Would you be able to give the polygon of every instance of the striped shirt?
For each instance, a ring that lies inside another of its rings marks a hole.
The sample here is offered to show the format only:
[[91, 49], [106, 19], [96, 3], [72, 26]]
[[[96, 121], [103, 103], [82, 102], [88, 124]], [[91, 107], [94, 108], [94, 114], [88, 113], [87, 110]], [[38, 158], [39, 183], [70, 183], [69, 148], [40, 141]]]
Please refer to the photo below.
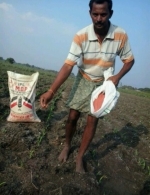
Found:
[[93, 24], [92, 24], [88, 26], [79, 31], [74, 37], [69, 53], [66, 60], [65, 59], [65, 63], [72, 66], [77, 65], [81, 73], [86, 79], [94, 81], [98, 81], [103, 80], [104, 76], [104, 71], [111, 67], [112, 67], [114, 71], [115, 63], [115, 59], [117, 55], [119, 56], [123, 63], [126, 63], [132, 61], [134, 57], [133, 56], [128, 39], [128, 37], [125, 31], [121, 28], [110, 23], [110, 27], [108, 32], [102, 43], [100, 44], [96, 35], [94, 31]]

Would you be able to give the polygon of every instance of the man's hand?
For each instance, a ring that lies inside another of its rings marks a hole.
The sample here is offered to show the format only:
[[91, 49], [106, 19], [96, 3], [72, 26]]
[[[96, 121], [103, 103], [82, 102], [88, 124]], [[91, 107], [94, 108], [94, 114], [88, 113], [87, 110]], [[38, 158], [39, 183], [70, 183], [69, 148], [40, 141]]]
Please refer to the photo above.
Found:
[[121, 78], [128, 72], [129, 72], [129, 71], [132, 67], [134, 63], [134, 58], [133, 60], [124, 64], [122, 68], [119, 72], [119, 73], [108, 78], [107, 80], [111, 80], [113, 82], [116, 87], [117, 87]]
[[60, 86], [64, 83], [71, 73], [71, 72], [73, 68], [74, 67], [67, 64], [64, 64], [61, 69], [57, 75], [57, 76], [52, 85], [51, 84], [51, 89], [42, 95], [41, 94], [40, 100], [40, 104], [42, 108], [47, 108], [48, 104], [52, 99], [54, 95]]
[[50, 102], [53, 97], [53, 93], [51, 91], [47, 91], [47, 92], [41, 95], [40, 99], [40, 103], [41, 107], [45, 109], [46, 108], [48, 107], [48, 103]]
[[119, 83], [119, 79], [117, 75], [113, 75], [115, 76], [111, 76], [106, 80], [111, 80], [114, 84], [116, 87], [117, 87]]

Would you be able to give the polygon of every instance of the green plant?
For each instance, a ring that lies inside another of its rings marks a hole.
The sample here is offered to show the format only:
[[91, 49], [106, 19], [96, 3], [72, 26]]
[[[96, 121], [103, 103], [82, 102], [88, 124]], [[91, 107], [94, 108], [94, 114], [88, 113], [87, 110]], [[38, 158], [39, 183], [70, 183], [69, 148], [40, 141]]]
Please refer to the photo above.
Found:
[[18, 163], [18, 166], [21, 168], [23, 168], [24, 164], [22, 160]]
[[98, 183], [101, 184], [103, 179], [107, 179], [107, 176], [106, 175], [102, 175], [101, 171], [100, 170], [97, 174], [98, 179]]
[[66, 124], [64, 123], [62, 123], [62, 127], [65, 127]]
[[139, 158], [138, 161], [138, 165], [143, 169], [145, 169], [146, 165], [146, 163], [144, 159], [143, 158]]
[[6, 182], [2, 182], [1, 184], [0, 182], [0, 186], [4, 185], [5, 183], [6, 185]]
[[31, 159], [33, 157], [34, 151], [35, 150], [30, 150], [29, 153], [29, 158]]
[[90, 152], [92, 156], [93, 159], [96, 155], [96, 150], [94, 149], [90, 151]]
[[102, 176], [101, 176], [99, 180], [99, 185], [105, 177], [106, 180], [108, 178], [106, 177], [108, 176], [104, 175]]
[[61, 88], [58, 92], [54, 98], [51, 102], [49, 109], [49, 111], [46, 121], [46, 125], [47, 123], [46, 128], [50, 127], [49, 126], [49, 122], [51, 117], [52, 117], [54, 109], [55, 109], [56, 102], [61, 98], [62, 90], [63, 92], [64, 88]]
[[136, 149], [134, 154], [137, 156], [138, 155], [138, 151]]
[[46, 134], [46, 130], [44, 129], [43, 129], [38, 138], [37, 141], [38, 147], [40, 145], [43, 139]]
[[150, 175], [150, 166], [147, 166], [148, 174], [149, 177]]
[[115, 127], [113, 130], [113, 133], [117, 133], [118, 131], [117, 127], [116, 129]]
[[1, 131], [4, 133], [8, 132], [7, 131], [4, 127]]

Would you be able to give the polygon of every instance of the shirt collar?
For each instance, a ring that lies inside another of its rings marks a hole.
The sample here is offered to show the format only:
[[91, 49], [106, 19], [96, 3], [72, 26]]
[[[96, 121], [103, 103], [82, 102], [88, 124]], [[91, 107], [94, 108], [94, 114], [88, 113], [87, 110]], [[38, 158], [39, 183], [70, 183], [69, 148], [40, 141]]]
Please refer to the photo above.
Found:
[[[90, 26], [89, 36], [89, 40], [91, 41], [98, 40], [98, 39], [94, 31], [94, 27], [92, 23]], [[110, 26], [107, 34], [105, 38], [106, 39], [114, 39], [114, 28], [113, 23], [112, 25], [110, 21]]]

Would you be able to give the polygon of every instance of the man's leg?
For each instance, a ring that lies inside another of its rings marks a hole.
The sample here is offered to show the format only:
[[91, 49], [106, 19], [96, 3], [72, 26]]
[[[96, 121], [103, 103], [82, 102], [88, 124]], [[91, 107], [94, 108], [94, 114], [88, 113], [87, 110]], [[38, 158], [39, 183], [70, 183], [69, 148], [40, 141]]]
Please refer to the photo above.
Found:
[[87, 149], [94, 136], [96, 129], [98, 121], [98, 118], [93, 117], [95, 116], [88, 115], [87, 122], [87, 123], [85, 127], [81, 143], [78, 154], [76, 161], [76, 172], [84, 173], [85, 171], [83, 165], [83, 156]]
[[58, 158], [60, 160], [58, 161], [65, 162], [67, 161], [65, 160], [67, 160], [71, 145], [71, 141], [73, 136], [76, 129], [77, 122], [79, 118], [80, 114], [80, 112], [72, 109], [70, 109], [70, 111], [67, 122], [66, 127], [66, 140], [64, 148], [60, 154]]

